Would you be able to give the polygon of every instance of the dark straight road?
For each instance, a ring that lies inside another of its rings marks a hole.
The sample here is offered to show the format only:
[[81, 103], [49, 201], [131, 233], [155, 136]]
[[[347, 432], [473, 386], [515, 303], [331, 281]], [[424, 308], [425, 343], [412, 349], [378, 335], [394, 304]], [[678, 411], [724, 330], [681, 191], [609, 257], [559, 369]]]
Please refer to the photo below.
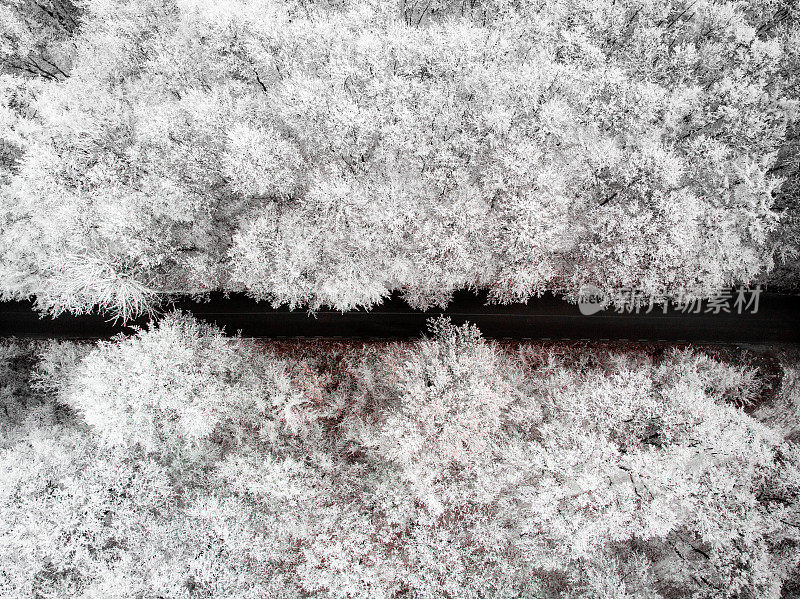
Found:
[[[485, 297], [459, 292], [447, 309], [424, 312], [411, 309], [396, 296], [369, 311], [342, 312], [323, 310], [311, 315], [306, 312], [272, 308], [237, 294], [227, 298], [213, 293], [209, 302], [197, 303], [187, 300], [175, 300], [174, 307], [191, 312], [198, 318], [224, 327], [227, 333], [255, 337], [309, 337], [402, 338], [417, 337], [425, 331], [427, 318], [443, 314], [457, 323], [468, 321], [478, 325], [485, 336], [490, 338], [539, 339], [639, 340], [688, 342], [759, 343], [800, 341], [800, 296], [761, 292], [757, 313], [752, 313], [752, 307], [739, 314], [732, 300], [729, 312], [712, 313], [704, 303], [699, 313], [684, 313], [671, 305], [665, 315], [659, 306], [649, 313], [619, 313], [609, 309], [590, 316], [583, 315], [577, 306], [550, 295], [529, 301], [527, 305], [485, 305]], [[134, 331], [131, 327], [111, 322], [100, 315], [44, 317], [33, 311], [29, 302], [0, 302], [0, 336], [51, 338], [104, 338]], [[147, 319], [140, 319], [130, 324], [147, 325]]]

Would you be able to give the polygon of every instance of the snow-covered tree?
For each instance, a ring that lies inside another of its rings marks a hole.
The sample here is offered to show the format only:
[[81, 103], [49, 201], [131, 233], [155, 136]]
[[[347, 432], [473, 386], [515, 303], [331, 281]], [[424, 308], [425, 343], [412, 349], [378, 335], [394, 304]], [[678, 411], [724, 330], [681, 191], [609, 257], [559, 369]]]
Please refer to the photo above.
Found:
[[0, 6], [0, 67], [5, 72], [12, 72], [26, 76], [41, 77], [50, 81], [63, 81], [68, 75], [75, 49], [72, 38], [79, 26], [81, 17], [77, 2], [69, 0], [4, 0]]
[[[68, 33], [75, 47], [67, 77], [40, 81], [25, 102], [25, 126], [3, 119], [10, 168], [2, 192], [0, 264], [3, 297], [35, 297], [42, 311], [87, 311], [97, 306], [126, 317], [155, 306], [163, 294], [221, 289], [243, 291], [276, 304], [346, 308], [373, 305], [398, 289], [416, 306], [442, 305], [456, 288], [488, 288], [494, 301], [523, 300], [547, 289], [574, 292], [588, 282], [607, 289], [635, 286], [654, 296], [687, 290], [700, 294], [763, 277], [786, 244], [779, 236], [773, 196], [785, 172], [776, 166], [780, 149], [791, 142], [798, 98], [792, 75], [797, 57], [797, 10], [793, 5], [770, 2], [607, 0], [592, 3], [558, 2], [305, 3], [283, 0], [226, 2], [89, 0], [81, 3], [80, 26]], [[2, 104], [17, 115], [20, 94], [5, 86]]]

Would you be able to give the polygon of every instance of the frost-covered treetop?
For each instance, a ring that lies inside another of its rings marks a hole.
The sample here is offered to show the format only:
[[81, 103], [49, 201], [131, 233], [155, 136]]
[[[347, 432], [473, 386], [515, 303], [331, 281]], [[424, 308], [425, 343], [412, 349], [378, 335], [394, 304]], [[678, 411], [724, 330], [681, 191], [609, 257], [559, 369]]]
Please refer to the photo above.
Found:
[[338, 349], [310, 346], [292, 356], [273, 347], [226, 337], [184, 315], [171, 315], [150, 330], [93, 347], [59, 342], [30, 347], [18, 342], [0, 343], [0, 594], [9, 599], [34, 597], [307, 599], [592, 598], [777, 599], [800, 584], [800, 449], [738, 407], [763, 391], [764, 379], [752, 368], [722, 363], [698, 352], [672, 350], [653, 360], [642, 352], [604, 352], [596, 348], [566, 361], [539, 343], [508, 352], [482, 339], [476, 329], [439, 322], [428, 340]]
[[[635, 287], [652, 294], [688, 289], [699, 294], [761, 276], [772, 267], [778, 214], [771, 208], [778, 179], [771, 169], [797, 111], [798, 9], [789, 2], [603, 0], [438, 2], [146, 1], [85, 0], [77, 11], [69, 2], [59, 4], [80, 26], [44, 19], [36, 3], [5, 2], [0, 15], [6, 71], [0, 82], [3, 185], [0, 208], [0, 277], [4, 297], [35, 296], [41, 309], [82, 311], [97, 305], [127, 316], [155, 305], [162, 293], [241, 289], [260, 299], [297, 306], [369, 307], [400, 287], [415, 306], [442, 303], [459, 287], [489, 288], [497, 301], [523, 299], [547, 289], [573, 291], [586, 282], [606, 288]], [[31, 60], [51, 70], [37, 77], [20, 67]]]

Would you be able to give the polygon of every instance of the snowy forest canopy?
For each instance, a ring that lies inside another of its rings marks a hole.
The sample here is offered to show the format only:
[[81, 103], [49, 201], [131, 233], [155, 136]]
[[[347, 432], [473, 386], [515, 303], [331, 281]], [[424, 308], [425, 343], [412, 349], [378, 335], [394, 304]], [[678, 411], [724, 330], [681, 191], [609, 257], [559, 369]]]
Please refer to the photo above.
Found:
[[280, 305], [347, 308], [373, 305], [398, 288], [416, 307], [446, 303], [454, 288], [488, 288], [494, 301], [523, 300], [546, 289], [574, 291], [582, 284], [636, 288], [655, 295], [685, 289], [701, 294], [730, 285], [759, 280], [795, 249], [798, 80], [800, 41], [797, 4], [780, 0], [721, 1], [581, 0], [392, 1], [4, 0], [0, 5], [0, 141], [0, 292], [4, 298], [34, 297], [43, 311], [104, 309], [128, 317], [154, 306], [164, 294], [234, 289]]
[[[755, 369], [688, 350], [669, 350], [657, 356], [635, 351], [563, 351], [534, 344], [511, 349], [484, 341], [476, 329], [435, 321], [431, 337], [414, 342], [287, 348], [229, 337], [184, 315], [174, 314], [136, 336], [98, 343], [4, 341], [0, 347], [0, 589], [2, 597], [298, 599], [569, 599], [744, 598], [775, 599], [800, 590], [800, 451], [772, 416], [769, 426], [741, 408], [764, 400], [765, 382]], [[800, 430], [800, 368], [787, 368], [775, 401], [791, 429]]]

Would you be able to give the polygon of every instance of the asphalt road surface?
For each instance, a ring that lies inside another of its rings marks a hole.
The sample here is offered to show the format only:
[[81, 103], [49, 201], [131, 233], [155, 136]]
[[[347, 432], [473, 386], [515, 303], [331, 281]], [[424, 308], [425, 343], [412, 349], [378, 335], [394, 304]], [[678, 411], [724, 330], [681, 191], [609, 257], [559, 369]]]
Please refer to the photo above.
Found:
[[[541, 339], [635, 340], [701, 343], [705, 342], [744, 343], [800, 342], [800, 296], [761, 292], [757, 312], [751, 307], [739, 314], [733, 300], [729, 302], [729, 312], [714, 313], [714, 309], [704, 304], [697, 313], [670, 305], [665, 315], [659, 306], [649, 313], [644, 310], [619, 313], [610, 308], [591, 315], [582, 314], [578, 306], [549, 295], [521, 304], [502, 306], [485, 304], [485, 297], [459, 292], [446, 310], [416, 311], [395, 296], [369, 311], [338, 311], [322, 310], [315, 313], [270, 308], [268, 304], [237, 295], [226, 298], [214, 293], [207, 302], [197, 303], [187, 300], [175, 301], [174, 307], [191, 312], [198, 318], [224, 327], [227, 333], [253, 337], [404, 338], [417, 337], [425, 332], [427, 319], [440, 314], [450, 317], [454, 323], [473, 322], [488, 338]], [[43, 317], [33, 310], [30, 302], [0, 302], [0, 336], [47, 338], [104, 338], [135, 330], [100, 315]], [[131, 324], [147, 326], [147, 319], [140, 319]]]

